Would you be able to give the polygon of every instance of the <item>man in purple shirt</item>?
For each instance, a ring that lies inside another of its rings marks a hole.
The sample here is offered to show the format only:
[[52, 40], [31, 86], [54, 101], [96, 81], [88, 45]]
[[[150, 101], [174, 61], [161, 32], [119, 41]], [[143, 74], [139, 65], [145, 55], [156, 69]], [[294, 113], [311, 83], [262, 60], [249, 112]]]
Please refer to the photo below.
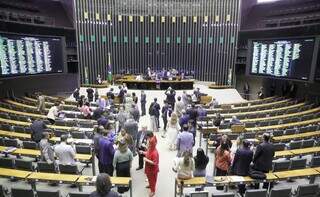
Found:
[[180, 157], [182, 156], [183, 152], [188, 151], [192, 153], [192, 150], [194, 141], [193, 134], [189, 132], [189, 129], [187, 124], [184, 124], [183, 127], [183, 131], [178, 134], [177, 139], [177, 148], [178, 152], [177, 156]]
[[182, 114], [179, 120], [180, 127], [182, 128], [184, 124], [188, 124], [190, 118], [188, 114], [187, 114], [185, 110], [182, 110]]
[[107, 173], [111, 176], [113, 176], [114, 167], [113, 166], [113, 159], [115, 151], [113, 146], [113, 142], [108, 138], [108, 132], [104, 132], [106, 133], [103, 133], [103, 137], [100, 138], [99, 145], [99, 167], [100, 173]]

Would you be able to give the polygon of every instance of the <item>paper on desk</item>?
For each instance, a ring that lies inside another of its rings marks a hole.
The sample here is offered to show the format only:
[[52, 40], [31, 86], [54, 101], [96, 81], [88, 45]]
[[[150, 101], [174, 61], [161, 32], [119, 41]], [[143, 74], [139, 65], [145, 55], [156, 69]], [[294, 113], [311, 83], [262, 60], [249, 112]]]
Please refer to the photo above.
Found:
[[232, 176], [231, 178], [233, 182], [243, 182], [244, 180], [245, 179], [241, 176]]

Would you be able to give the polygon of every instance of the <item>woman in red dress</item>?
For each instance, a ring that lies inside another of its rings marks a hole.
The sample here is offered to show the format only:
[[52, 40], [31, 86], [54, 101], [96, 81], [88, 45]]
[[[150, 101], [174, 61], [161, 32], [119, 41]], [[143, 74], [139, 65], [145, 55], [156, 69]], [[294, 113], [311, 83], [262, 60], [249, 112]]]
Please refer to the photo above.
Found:
[[151, 132], [147, 134], [148, 138], [148, 148], [146, 152], [143, 152], [144, 156], [145, 155], [144, 159], [145, 163], [145, 173], [148, 179], [149, 185], [151, 191], [149, 195], [149, 197], [151, 197], [155, 196], [155, 191], [157, 179], [157, 177], [159, 170], [159, 156], [158, 152], [156, 148], [157, 143], [157, 139], [156, 136], [154, 136], [152, 132]]

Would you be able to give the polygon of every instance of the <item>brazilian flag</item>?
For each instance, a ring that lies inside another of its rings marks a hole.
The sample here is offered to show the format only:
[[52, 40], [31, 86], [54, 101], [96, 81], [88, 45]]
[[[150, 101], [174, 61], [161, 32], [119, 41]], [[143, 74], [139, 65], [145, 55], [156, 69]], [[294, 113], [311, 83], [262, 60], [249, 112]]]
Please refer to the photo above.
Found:
[[108, 75], [107, 78], [109, 83], [112, 84], [112, 70], [111, 59], [111, 55], [112, 54], [108, 53], [108, 73], [107, 71]]

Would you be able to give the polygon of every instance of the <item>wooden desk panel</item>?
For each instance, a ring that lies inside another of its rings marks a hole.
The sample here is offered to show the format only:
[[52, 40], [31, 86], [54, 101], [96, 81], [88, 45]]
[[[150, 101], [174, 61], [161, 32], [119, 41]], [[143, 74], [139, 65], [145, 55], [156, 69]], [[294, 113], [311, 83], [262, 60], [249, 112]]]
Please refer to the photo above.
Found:
[[0, 176], [7, 177], [14, 177], [24, 179], [28, 177], [32, 172], [28, 171], [19, 170], [13, 169], [4, 168], [0, 168]]
[[286, 135], [274, 137], [271, 139], [275, 142], [282, 141], [287, 141], [296, 139], [300, 139], [314, 137], [320, 136], [320, 131], [316, 131], [312, 132], [302, 133], [300, 134]]
[[206, 184], [206, 178], [204, 177], [195, 177], [190, 179], [184, 180], [177, 179], [178, 184], [181, 184], [181, 181], [183, 181], [184, 185], [191, 185], [189, 186], [196, 185], [202, 185]]
[[80, 176], [78, 175], [61, 174], [53, 173], [48, 173], [34, 172], [26, 178], [29, 180], [34, 180], [51, 181], [59, 181], [69, 183], [75, 183]]
[[305, 168], [307, 169], [294, 170], [279, 172], [272, 173], [280, 179], [284, 179], [293, 178], [302, 177], [318, 175], [320, 174], [318, 171], [312, 168]]
[[[110, 177], [111, 183], [115, 185], [129, 186], [131, 179], [132, 178], [126, 177]], [[82, 184], [94, 184], [96, 179], [96, 176], [80, 176], [78, 180], [75, 182]]]
[[[10, 153], [8, 154], [20, 155], [24, 155], [34, 157], [39, 157], [41, 154], [40, 150], [29, 149], [17, 148], [17, 149], [13, 151]], [[91, 160], [92, 156], [91, 154], [76, 154], [75, 159], [87, 161]], [[1, 146], [0, 147], [0, 151], [3, 151], [7, 149], [9, 147]]]
[[275, 153], [275, 157], [274, 155], [275, 158], [284, 157], [290, 157], [294, 155], [290, 150], [286, 150], [282, 151], [276, 151]]
[[31, 135], [26, 133], [21, 133], [9, 131], [0, 130], [0, 136], [5, 137], [13, 138], [24, 139], [31, 140]]
[[309, 154], [313, 153], [317, 153], [320, 152], [320, 146], [316, 147], [304, 148], [299, 149], [295, 149], [291, 150], [292, 153], [296, 155]]

